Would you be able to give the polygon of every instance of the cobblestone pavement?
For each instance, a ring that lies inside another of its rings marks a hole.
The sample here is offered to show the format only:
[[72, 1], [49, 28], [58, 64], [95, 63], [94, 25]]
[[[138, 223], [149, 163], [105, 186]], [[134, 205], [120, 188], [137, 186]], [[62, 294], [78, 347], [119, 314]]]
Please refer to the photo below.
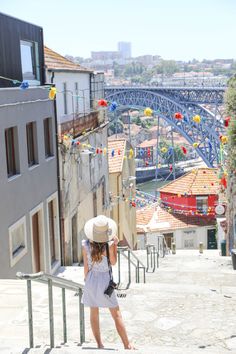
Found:
[[[186, 354], [209, 353], [213, 354], [236, 353], [236, 272], [232, 268], [231, 259], [227, 257], [220, 257], [217, 251], [206, 251], [201, 255], [196, 251], [177, 251], [177, 255], [169, 255], [160, 261], [160, 267], [152, 274], [147, 274], [147, 283], [133, 284], [127, 294], [126, 298], [120, 298], [119, 301], [129, 336], [139, 350], [136, 352], [162, 354], [181, 353]], [[28, 342], [27, 327], [27, 315], [25, 287], [19, 280], [17, 289], [12, 281], [8, 283], [3, 281], [0, 285], [1, 294], [0, 299], [1, 326], [0, 339], [0, 353], [22, 353], [23, 351], [8, 350], [11, 346], [18, 349], [26, 347]], [[47, 291], [43, 285], [37, 284], [34, 288], [34, 302], [36, 306], [34, 312], [35, 343], [40, 348], [29, 351], [36, 354], [49, 353], [50, 349], [43, 349], [48, 342], [48, 324]], [[89, 313], [86, 308], [86, 342], [83, 349], [76, 346], [76, 340], [79, 336], [78, 331], [78, 298], [71, 292], [67, 297], [68, 317], [68, 330], [69, 340], [73, 345], [69, 348], [65, 347], [53, 350], [51, 354], [74, 353], [80, 350], [86, 354], [95, 351], [89, 349], [94, 341], [89, 326]], [[119, 346], [120, 340], [115, 330], [113, 322], [107, 310], [103, 309], [101, 313], [101, 329], [104, 341], [108, 347], [116, 351]], [[54, 300], [56, 344], [62, 342], [61, 304], [59, 288], [54, 290]], [[83, 277], [83, 269], [79, 267], [61, 268], [60, 276], [80, 282]], [[124, 262], [122, 268], [123, 281], [125, 279], [126, 265]], [[145, 261], [145, 253], [140, 251], [139, 256]], [[29, 352], [24, 350], [24, 354]]]
[[[231, 258], [227, 257], [220, 257], [217, 251], [206, 251], [201, 255], [196, 251], [177, 251], [177, 255], [169, 255], [161, 261], [160, 268], [153, 274], [148, 274], [147, 284], [132, 285], [125, 299], [120, 299], [120, 304], [129, 335], [137, 347], [147, 347], [148, 345], [165, 347], [168, 354], [168, 346], [183, 349], [183, 353], [189, 349], [200, 349], [204, 352], [232, 352], [236, 353], [236, 271], [232, 270]], [[102, 329], [104, 340], [109, 343], [114, 343], [119, 341], [107, 312], [102, 311]]]

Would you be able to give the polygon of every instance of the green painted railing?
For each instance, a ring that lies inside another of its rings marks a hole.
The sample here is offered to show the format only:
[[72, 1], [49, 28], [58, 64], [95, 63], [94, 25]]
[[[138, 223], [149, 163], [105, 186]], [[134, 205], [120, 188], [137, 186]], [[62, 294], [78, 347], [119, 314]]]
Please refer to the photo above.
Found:
[[34, 348], [33, 313], [32, 290], [32, 281], [39, 282], [48, 285], [48, 297], [49, 319], [50, 343], [50, 347], [54, 349], [54, 321], [53, 298], [53, 287], [57, 287], [61, 288], [62, 296], [62, 309], [63, 331], [63, 339], [65, 344], [67, 341], [67, 326], [66, 303], [66, 290], [74, 291], [78, 293], [79, 305], [79, 317], [80, 339], [81, 345], [85, 340], [85, 327], [84, 310], [84, 306], [81, 302], [82, 297], [83, 285], [66, 279], [64, 279], [41, 272], [32, 274], [28, 274], [17, 272], [16, 276], [20, 279], [27, 281], [27, 290], [28, 312], [29, 339], [29, 344], [30, 348]]

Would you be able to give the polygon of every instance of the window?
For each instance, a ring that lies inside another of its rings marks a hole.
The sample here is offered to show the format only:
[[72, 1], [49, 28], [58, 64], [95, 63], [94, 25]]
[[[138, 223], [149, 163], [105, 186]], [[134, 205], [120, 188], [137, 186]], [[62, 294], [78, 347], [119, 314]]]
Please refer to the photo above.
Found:
[[51, 264], [53, 264], [56, 260], [56, 255], [55, 238], [55, 234], [54, 217], [54, 209], [53, 200], [51, 200], [48, 204], [48, 205], [49, 229], [50, 246], [51, 258]]
[[39, 76], [38, 47], [38, 43], [34, 42], [20, 40], [21, 59], [21, 63], [23, 80], [39, 80]]
[[38, 163], [37, 156], [37, 146], [36, 141], [37, 137], [36, 132], [36, 124], [35, 122], [31, 122], [26, 125], [27, 147], [28, 159], [28, 165], [29, 167], [37, 164]]
[[68, 114], [67, 99], [67, 91], [66, 93], [67, 89], [67, 85], [66, 83], [67, 82], [63, 83], [63, 92], [64, 108], [64, 113], [65, 115]]
[[23, 217], [13, 225], [9, 228], [9, 234], [10, 254], [10, 259], [11, 267], [12, 267], [27, 253], [26, 240], [26, 224], [25, 217]]
[[18, 174], [19, 172], [19, 153], [18, 148], [17, 131], [17, 127], [12, 127], [5, 130], [5, 139], [6, 153], [7, 169], [8, 177], [10, 177]]
[[44, 134], [45, 152], [45, 157], [47, 158], [53, 156], [52, 139], [52, 118], [47, 118], [45, 119], [44, 120]]
[[198, 196], [196, 197], [197, 205], [197, 211], [202, 212], [207, 212], [208, 208], [208, 197], [206, 196]]

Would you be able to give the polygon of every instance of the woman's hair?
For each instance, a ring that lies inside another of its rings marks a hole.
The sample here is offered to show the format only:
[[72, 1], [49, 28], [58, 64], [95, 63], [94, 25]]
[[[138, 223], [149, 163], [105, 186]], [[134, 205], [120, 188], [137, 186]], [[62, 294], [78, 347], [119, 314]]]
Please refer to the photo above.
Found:
[[95, 262], [96, 262], [100, 263], [102, 260], [102, 255], [104, 251], [106, 248], [106, 243], [104, 243], [90, 242], [91, 248], [91, 256], [93, 264]]

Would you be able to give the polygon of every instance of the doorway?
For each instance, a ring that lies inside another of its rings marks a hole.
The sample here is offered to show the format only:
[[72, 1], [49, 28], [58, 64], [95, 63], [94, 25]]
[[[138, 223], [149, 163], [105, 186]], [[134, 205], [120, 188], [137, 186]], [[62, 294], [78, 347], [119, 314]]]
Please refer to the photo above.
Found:
[[216, 231], [216, 230], [217, 229], [211, 229], [207, 230], [207, 249], [217, 249]]
[[173, 233], [166, 233], [168, 234], [164, 234], [164, 237], [168, 248], [171, 249], [171, 247], [173, 240]]
[[71, 224], [72, 230], [72, 259], [73, 263], [78, 263], [78, 247], [77, 230], [77, 212], [72, 218]]
[[34, 270], [35, 272], [39, 272], [44, 269], [43, 268], [41, 264], [41, 259], [40, 261], [41, 255], [40, 234], [40, 228], [39, 223], [40, 217], [39, 212], [36, 212], [32, 217], [32, 228], [33, 246], [33, 252], [34, 266]]

